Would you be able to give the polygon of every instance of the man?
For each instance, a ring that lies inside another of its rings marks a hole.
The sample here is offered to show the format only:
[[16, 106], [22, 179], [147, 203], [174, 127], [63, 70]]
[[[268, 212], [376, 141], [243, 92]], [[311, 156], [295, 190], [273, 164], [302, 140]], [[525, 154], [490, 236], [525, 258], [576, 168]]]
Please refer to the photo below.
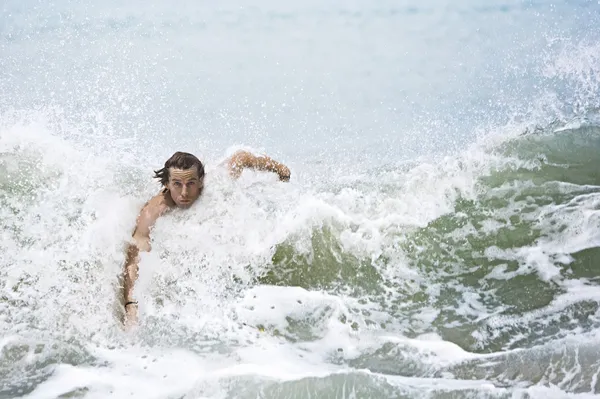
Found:
[[[138, 275], [139, 251], [150, 251], [150, 231], [157, 219], [168, 211], [175, 208], [185, 209], [191, 207], [203, 192], [205, 171], [203, 165], [194, 155], [183, 152], [175, 152], [165, 163], [163, 168], [155, 172], [155, 178], [159, 179], [163, 189], [145, 204], [138, 216], [132, 242], [127, 249], [124, 277], [125, 326], [129, 327], [137, 324], [137, 302], [133, 296], [133, 288]], [[230, 175], [234, 178], [239, 177], [245, 168], [272, 172], [277, 173], [281, 181], [289, 181], [290, 171], [288, 167], [266, 156], [256, 156], [246, 151], [237, 151], [225, 162]]]

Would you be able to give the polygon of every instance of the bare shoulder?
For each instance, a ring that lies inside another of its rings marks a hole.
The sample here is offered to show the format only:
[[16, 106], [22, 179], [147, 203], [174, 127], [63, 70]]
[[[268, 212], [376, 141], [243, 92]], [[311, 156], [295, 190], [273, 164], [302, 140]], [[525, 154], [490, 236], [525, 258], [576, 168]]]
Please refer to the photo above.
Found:
[[168, 205], [165, 200], [162, 193], [155, 196], [146, 203], [142, 208], [138, 216], [134, 236], [148, 237], [151, 228], [159, 217], [168, 209]]
[[230, 168], [241, 167], [245, 167], [249, 166], [254, 162], [257, 157], [249, 151], [243, 150], [239, 150], [234, 153], [227, 159], [227, 163]]
[[229, 172], [232, 177], [236, 178], [240, 176], [244, 168], [254, 167], [256, 157], [251, 153], [247, 151], [243, 150], [238, 150], [233, 154], [226, 160], [226, 164]]

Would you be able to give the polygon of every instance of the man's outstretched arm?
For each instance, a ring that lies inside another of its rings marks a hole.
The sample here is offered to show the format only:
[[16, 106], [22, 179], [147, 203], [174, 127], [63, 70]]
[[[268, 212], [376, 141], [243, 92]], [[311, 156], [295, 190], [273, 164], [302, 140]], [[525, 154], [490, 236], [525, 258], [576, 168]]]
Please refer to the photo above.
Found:
[[239, 177], [245, 168], [249, 168], [257, 170], [273, 172], [277, 174], [282, 181], [289, 181], [290, 177], [290, 171], [288, 167], [281, 163], [274, 160], [267, 156], [257, 156], [247, 151], [242, 150], [235, 153], [230, 157], [227, 163], [231, 175], [235, 178]]
[[150, 251], [150, 227], [154, 224], [160, 213], [155, 199], [153, 199], [143, 208], [138, 217], [135, 230], [133, 234], [132, 241], [128, 246], [126, 256], [126, 260], [124, 268], [124, 296], [125, 318], [125, 326], [130, 327], [138, 323], [138, 305], [133, 295], [134, 287], [136, 281], [138, 277], [139, 265], [139, 255], [140, 251]]

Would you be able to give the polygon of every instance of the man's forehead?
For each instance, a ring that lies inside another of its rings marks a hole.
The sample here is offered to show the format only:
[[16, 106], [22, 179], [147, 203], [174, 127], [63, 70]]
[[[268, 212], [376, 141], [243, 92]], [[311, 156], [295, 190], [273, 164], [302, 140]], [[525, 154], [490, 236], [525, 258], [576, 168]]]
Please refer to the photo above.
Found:
[[177, 179], [186, 180], [195, 179], [199, 179], [197, 169], [198, 168], [194, 167], [187, 169], [181, 169], [172, 167], [170, 168], [169, 169], [169, 175], [171, 179]]

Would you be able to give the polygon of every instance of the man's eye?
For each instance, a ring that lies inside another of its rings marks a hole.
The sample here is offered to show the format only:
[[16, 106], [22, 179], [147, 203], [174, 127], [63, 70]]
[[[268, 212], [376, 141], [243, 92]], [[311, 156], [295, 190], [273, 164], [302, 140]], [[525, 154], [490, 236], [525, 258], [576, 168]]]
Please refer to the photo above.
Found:
[[182, 184], [179, 182], [175, 182], [174, 185], [178, 187], [180, 187]]
[[190, 187], [196, 184], [195, 182], [189, 182], [188, 181], [187, 186]]

